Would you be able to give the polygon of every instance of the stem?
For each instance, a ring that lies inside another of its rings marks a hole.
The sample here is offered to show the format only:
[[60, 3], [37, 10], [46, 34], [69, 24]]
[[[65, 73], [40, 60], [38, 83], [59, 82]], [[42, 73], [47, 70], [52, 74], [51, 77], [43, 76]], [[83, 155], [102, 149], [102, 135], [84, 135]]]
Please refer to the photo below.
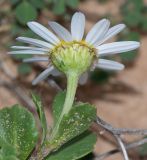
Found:
[[67, 74], [67, 87], [66, 96], [62, 112], [54, 129], [53, 130], [52, 136], [51, 136], [52, 138], [50, 139], [53, 139], [58, 131], [58, 129], [60, 125], [62, 119], [65, 114], [69, 114], [67, 113], [71, 110], [74, 100], [75, 96], [78, 83], [78, 81], [79, 77], [77, 73], [72, 73], [74, 72]]
[[79, 75], [79, 74], [71, 72], [72, 73], [70, 73], [66, 75], [67, 77], [67, 87], [66, 96], [62, 111], [60, 116], [58, 120], [58, 121], [53, 129], [51, 137], [46, 142], [45, 146], [38, 152], [37, 157], [38, 159], [38, 156], [40, 160], [47, 156], [52, 150], [54, 148], [50, 148], [50, 143], [55, 137], [58, 132], [59, 127], [64, 115], [69, 113], [69, 112], [71, 109], [72, 108], [75, 96], [78, 83]]
[[63, 115], [68, 113], [72, 107], [74, 100], [77, 87], [78, 81], [78, 75], [74, 73], [70, 74], [67, 76], [67, 89], [66, 96], [63, 108], [61, 115], [62, 117]]

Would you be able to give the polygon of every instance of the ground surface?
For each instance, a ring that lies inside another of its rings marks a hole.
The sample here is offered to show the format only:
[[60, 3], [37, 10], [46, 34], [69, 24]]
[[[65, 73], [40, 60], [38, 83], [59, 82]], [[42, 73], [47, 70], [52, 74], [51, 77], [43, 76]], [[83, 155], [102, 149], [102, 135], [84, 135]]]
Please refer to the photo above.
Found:
[[[88, 99], [92, 103], [96, 105], [98, 109], [97, 113], [104, 119], [116, 127], [135, 128], [147, 128], [147, 66], [147, 36], [142, 36], [141, 40], [141, 44], [139, 56], [133, 67], [126, 69], [117, 75], [117, 77], [110, 79], [109, 83], [102, 87], [98, 85], [91, 84], [91, 83], [83, 87], [80, 87], [78, 91], [78, 97], [85, 100]], [[10, 58], [6, 53], [6, 48], [3, 44], [7, 43], [10, 38], [6, 38], [1, 40], [0, 49], [0, 59], [3, 63], [6, 68], [5, 74], [7, 70], [10, 77], [11, 74], [12, 76], [11, 80], [8, 76], [4, 75], [4, 72], [0, 71], [0, 84], [1, 82], [0, 91], [0, 107], [7, 106], [17, 103], [23, 103], [14, 92], [16, 88], [15, 86], [11, 87], [3, 85], [3, 82], [12, 82], [12, 78], [17, 77], [16, 65]], [[88, 30], [95, 21], [101, 16], [102, 16], [109, 11], [116, 17], [119, 12], [119, 7], [122, 2], [116, 0], [112, 1], [107, 4], [99, 5], [94, 0], [90, 0], [85, 3], [80, 3], [79, 9], [85, 13], [88, 17], [87, 26], [86, 30]], [[103, 139], [99, 138], [95, 149], [97, 154], [104, 152], [115, 147], [113, 144], [109, 143]], [[27, 88], [31, 87], [31, 81], [35, 75], [33, 72], [31, 75], [22, 78], [20, 83], [17, 79], [17, 83], [15, 82], [24, 91], [25, 95], [29, 95], [27, 89]], [[47, 91], [42, 90], [44, 89], [37, 88], [39, 93], [47, 95], [43, 97], [50, 106], [52, 97], [56, 92], [53, 87], [47, 87]], [[122, 158], [120, 154], [106, 159], [109, 160], [118, 160]], [[131, 141], [137, 138], [135, 137], [124, 137], [124, 139]], [[24, 83], [21, 85], [22, 79], [26, 81], [27, 87], [25, 87]], [[0, 32], [0, 36], [4, 38], [4, 33]], [[139, 160], [136, 156], [135, 160]], [[36, 90], [35, 88], [32, 89]], [[50, 115], [47, 116], [50, 117]]]

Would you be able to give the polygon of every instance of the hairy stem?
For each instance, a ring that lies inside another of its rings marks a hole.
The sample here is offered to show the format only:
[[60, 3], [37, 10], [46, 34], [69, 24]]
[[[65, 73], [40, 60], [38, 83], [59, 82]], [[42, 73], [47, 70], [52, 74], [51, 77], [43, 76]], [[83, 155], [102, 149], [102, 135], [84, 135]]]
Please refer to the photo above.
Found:
[[[60, 126], [60, 124], [62, 120], [64, 115], [69, 113], [69, 112], [71, 109], [72, 108], [75, 96], [78, 83], [78, 81], [79, 75], [74, 72], [75, 73], [71, 72], [68, 74], [67, 75], [67, 88], [65, 100], [62, 111], [58, 120], [56, 124], [53, 129], [52, 133], [50, 137], [46, 142], [43, 148], [38, 152], [37, 157], [38, 158], [39, 156], [40, 160], [47, 156], [54, 148], [55, 147], [51, 146], [52, 141], [53, 141], [57, 134]], [[37, 160], [39, 159], [34, 159]]]
[[77, 87], [78, 81], [78, 75], [74, 73], [70, 73], [67, 77], [67, 89], [66, 96], [63, 108], [61, 115], [61, 117], [65, 114], [67, 114], [70, 110], [72, 107], [74, 100]]
[[57, 133], [62, 119], [65, 114], [69, 114], [68, 113], [72, 107], [74, 100], [77, 87], [78, 82], [78, 78], [79, 76], [75, 73], [70, 73], [68, 74], [67, 75], [67, 88], [65, 101], [63, 107], [62, 112], [54, 129], [53, 128], [52, 138], [50, 139], [53, 139]]

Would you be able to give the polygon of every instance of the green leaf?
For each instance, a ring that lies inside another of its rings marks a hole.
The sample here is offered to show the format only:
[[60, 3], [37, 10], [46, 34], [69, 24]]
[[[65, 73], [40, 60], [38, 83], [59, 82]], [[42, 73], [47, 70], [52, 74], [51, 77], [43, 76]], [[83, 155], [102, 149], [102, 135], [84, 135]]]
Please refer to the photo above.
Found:
[[142, 25], [142, 29], [145, 33], [147, 30], [147, 14], [142, 17], [142, 22], [141, 23]]
[[17, 60], [19, 60], [22, 59], [20, 60], [27, 58], [31, 58], [32, 56], [33, 55], [25, 54], [16, 54], [18, 55], [13, 55], [13, 58]]
[[140, 12], [129, 12], [125, 14], [124, 17], [124, 22], [130, 27], [136, 27], [140, 24], [142, 15], [141, 14]]
[[53, 148], [57, 148], [59, 147], [68, 141], [79, 135], [88, 129], [93, 121], [96, 117], [96, 109], [95, 107], [90, 105], [91, 104], [84, 103], [86, 104], [80, 103], [72, 107], [72, 108], [68, 114], [63, 116], [63, 118], [59, 126], [58, 133], [55, 135], [53, 140], [51, 140], [51, 147]]
[[67, 92], [62, 92], [58, 93], [54, 99], [53, 104], [53, 108], [52, 106], [53, 111], [54, 125], [55, 125], [60, 115], [61, 114], [65, 99], [66, 93]]
[[35, 8], [29, 3], [26, 1], [21, 2], [16, 8], [15, 11], [16, 17], [19, 22], [24, 25], [29, 21], [35, 20], [37, 17], [37, 12]]
[[18, 160], [17, 157], [17, 153], [15, 148], [8, 143], [6, 142], [0, 137], [0, 160], [11, 160], [9, 159], [14, 160]]
[[60, 15], [64, 13], [66, 9], [65, 6], [65, 0], [55, 0], [54, 2], [53, 11], [55, 14]]
[[43, 0], [30, 0], [30, 2], [34, 7], [38, 9], [42, 9], [45, 5], [45, 1]]
[[[123, 62], [128, 62], [126, 63], [131, 62], [132, 62], [137, 58], [138, 54], [138, 50], [133, 50], [135, 51], [131, 51], [123, 53], [119, 55], [121, 59]], [[134, 40], [132, 41], [136, 40], [134, 41], [139, 41], [140, 37], [139, 33], [135, 32], [130, 32], [129, 34], [128, 32], [126, 36], [125, 34], [123, 38], [120, 39], [123, 40], [125, 39], [126, 41], [126, 39], [130, 41]]]
[[31, 66], [27, 64], [23, 64], [23, 63], [19, 65], [18, 68], [18, 72], [21, 74], [29, 74], [32, 70]]
[[143, 11], [144, 7], [143, 0], [137, 1], [139, 0], [127, 0], [124, 4], [121, 9], [123, 16], [124, 22], [130, 27], [140, 27], [141, 20], [143, 16]]
[[67, 0], [67, 2], [66, 2], [68, 6], [72, 8], [76, 8], [78, 6], [79, 2], [79, 0]]
[[143, 144], [139, 149], [139, 155], [143, 156], [147, 156], [147, 144]]
[[26, 109], [18, 105], [16, 105], [9, 108], [5, 108], [1, 110], [0, 111], [0, 138], [4, 140], [7, 143], [13, 146], [16, 150], [18, 155], [18, 159], [25, 160], [29, 155], [35, 146], [36, 143], [38, 138], [38, 133], [36, 127], [35, 120], [31, 112], [30, 112]]
[[111, 73], [109, 72], [108, 72], [101, 70], [97, 69], [93, 72], [92, 72], [90, 76], [91, 80], [98, 84], [102, 84], [107, 82], [109, 79], [111, 75], [113, 75], [112, 71]]
[[16, 5], [20, 0], [10, 0], [10, 2], [12, 5]]
[[121, 60], [124, 62], [128, 62], [126, 63], [132, 62], [137, 58], [138, 54], [138, 52], [136, 51], [128, 51], [130, 52], [126, 52], [122, 54], [120, 54]]
[[81, 135], [77, 137], [68, 143], [66, 144], [62, 147], [56, 152], [55, 152], [46, 158], [46, 160], [76, 160], [84, 156], [93, 151], [94, 146], [96, 142], [96, 135], [92, 133], [88, 132], [86, 132]]
[[37, 111], [40, 121], [43, 132], [42, 140], [42, 144], [43, 144], [46, 137], [47, 131], [47, 124], [45, 115], [44, 110], [40, 97], [37, 95], [32, 93], [33, 103], [34, 101]]

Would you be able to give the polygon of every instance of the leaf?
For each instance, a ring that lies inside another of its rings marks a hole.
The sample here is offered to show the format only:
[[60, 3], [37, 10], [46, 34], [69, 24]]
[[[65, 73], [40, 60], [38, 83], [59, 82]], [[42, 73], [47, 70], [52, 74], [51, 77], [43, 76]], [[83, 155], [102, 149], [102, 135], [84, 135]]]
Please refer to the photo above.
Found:
[[33, 101], [36, 107], [37, 111], [40, 121], [43, 132], [42, 143], [43, 144], [46, 137], [47, 131], [47, 124], [45, 115], [43, 106], [41, 100], [39, 96], [33, 93], [32, 94]]
[[21, 74], [27, 74], [31, 73], [32, 69], [30, 65], [26, 64], [20, 64], [18, 67], [18, 72]]
[[14, 23], [11, 27], [11, 32], [12, 36], [17, 36], [18, 34], [23, 32], [23, 30], [19, 25], [15, 24]]
[[35, 146], [36, 143], [38, 138], [38, 134], [35, 123], [35, 120], [32, 114], [26, 109], [18, 105], [15, 105], [10, 108], [5, 108], [1, 110], [0, 111], [0, 138], [4, 140], [7, 143], [13, 146], [16, 150], [18, 154], [18, 159], [25, 160], [29, 155]]
[[141, 23], [142, 25], [142, 29], [145, 33], [147, 30], [147, 14], [142, 17], [142, 22]]
[[27, 58], [31, 58], [32, 56], [33, 55], [21, 54], [17, 54], [12, 57], [17, 60], [18, 60], [22, 59], [20, 60]]
[[12, 148], [14, 147], [9, 144], [10, 143], [5, 142], [1, 137], [0, 139], [0, 160], [11, 160], [9, 159], [14, 160], [18, 160], [17, 157], [17, 153], [15, 149], [16, 148]]
[[67, 2], [66, 2], [68, 6], [72, 8], [76, 8], [78, 6], [79, 2], [79, 0], [73, 0], [75, 1], [71, 0], [67, 0]]
[[109, 77], [114, 73], [110, 72], [112, 73], [104, 71], [103, 70], [95, 69], [94, 72], [92, 72], [90, 76], [91, 80], [98, 84], [102, 84], [107, 82], [109, 79]]
[[55, 0], [54, 2], [53, 11], [55, 14], [60, 15], [64, 13], [66, 9], [65, 6], [65, 0]]
[[128, 62], [126, 63], [132, 62], [137, 58], [138, 54], [138, 52], [136, 51], [128, 51], [130, 52], [126, 52], [122, 54], [120, 54], [121, 60], [124, 62]]
[[10, 0], [10, 2], [12, 5], [16, 5], [20, 0]]
[[[144, 144], [143, 145], [139, 147], [138, 151], [140, 156], [147, 156], [147, 144], [146, 143]], [[143, 137], [146, 138], [147, 138], [147, 137]]]
[[37, 17], [37, 12], [35, 8], [29, 3], [26, 1], [21, 2], [16, 8], [15, 11], [16, 17], [19, 22], [24, 25], [29, 21], [35, 20]]
[[123, 4], [125, 5], [122, 5], [121, 9], [123, 16], [124, 22], [130, 27], [139, 27], [140, 29], [140, 25], [142, 17], [145, 17], [143, 16], [144, 10], [143, 12], [144, 8], [144, 5], [143, 0], [138, 1], [138, 0], [128, 0]]
[[81, 135], [77, 137], [68, 143], [66, 144], [62, 147], [56, 152], [55, 152], [46, 158], [46, 160], [76, 160], [84, 156], [93, 151], [94, 146], [96, 142], [96, 135], [92, 133], [88, 132], [86, 132]]
[[[52, 135], [54, 136], [54, 139], [50, 141], [51, 147], [51, 148], [55, 149], [59, 147], [68, 141], [79, 135], [88, 129], [93, 121], [96, 117], [96, 109], [95, 107], [90, 105], [91, 104], [84, 103], [86, 104], [80, 103], [72, 107], [72, 108], [68, 114], [63, 116], [63, 118], [60, 123], [58, 131], [56, 135]], [[54, 134], [54, 131], [53, 132]]]
[[42, 9], [45, 5], [45, 1], [41, 0], [30, 0], [30, 2], [34, 7], [38, 9]]
[[61, 114], [65, 99], [66, 93], [67, 92], [62, 92], [58, 93], [54, 99], [53, 104], [53, 108], [52, 106], [53, 111], [54, 125], [55, 125], [60, 115]]
[[[125, 52], [125, 53], [119, 55], [121, 59], [123, 62], [128, 62], [126, 63], [131, 62], [132, 62], [137, 58], [138, 54], [138, 50], [134, 50], [134, 51]], [[138, 41], [139, 41], [140, 37], [139, 33], [135, 32], [129, 32], [131, 33], [126, 33], [128, 34], [124, 36], [121, 40], [128, 39], [126, 40], [133, 41], [131, 40], [135, 41], [133, 40]]]
[[130, 27], [138, 27], [139, 23], [140, 25], [142, 15], [141, 14], [140, 12], [129, 12], [125, 14], [124, 17], [124, 22]]

